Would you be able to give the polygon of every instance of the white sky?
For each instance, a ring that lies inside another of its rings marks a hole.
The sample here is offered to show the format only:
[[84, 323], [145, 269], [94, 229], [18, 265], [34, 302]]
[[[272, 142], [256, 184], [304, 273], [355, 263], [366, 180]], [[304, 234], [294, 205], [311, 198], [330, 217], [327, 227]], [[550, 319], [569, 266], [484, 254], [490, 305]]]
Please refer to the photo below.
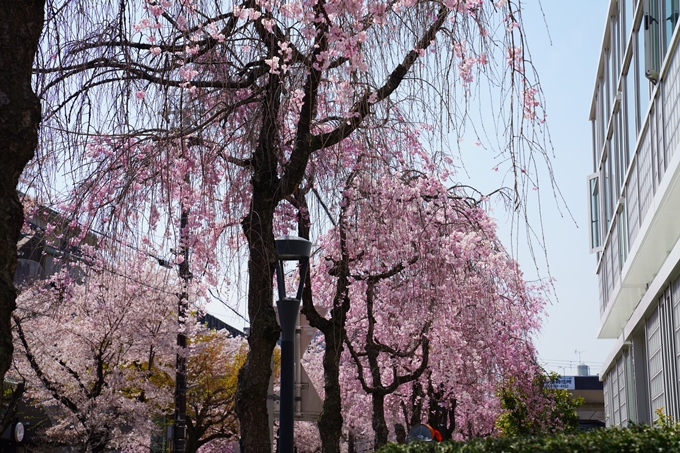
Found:
[[[537, 0], [531, 0], [523, 5], [525, 9], [523, 19], [533, 63], [538, 70], [545, 96], [549, 127], [555, 156], [552, 162], [556, 180], [576, 222], [559, 212], [548, 188], [544, 189], [542, 206], [545, 237], [551, 274], [555, 281], [556, 296], [548, 307], [549, 317], [545, 320], [543, 330], [536, 340], [541, 362], [548, 369], [567, 375], [575, 375], [579, 359], [591, 366], [591, 374], [599, 373], [602, 364], [610, 350], [614, 340], [598, 340], [599, 310], [597, 278], [595, 274], [596, 257], [588, 252], [586, 176], [591, 173], [591, 135], [588, 117], [608, 6], [608, 0], [574, 0], [569, 2], [543, 0], [541, 11]], [[480, 149], [471, 144], [463, 143], [463, 155], [470, 180], [461, 182], [483, 189], [486, 183], [490, 189], [498, 186], [498, 174], [492, 170], [495, 165], [492, 159], [479, 159]], [[241, 329], [244, 323], [217, 304], [211, 304], [208, 311]], [[534, 262], [526, 251], [520, 251], [517, 257], [528, 279], [536, 278]], [[499, 208], [493, 212], [498, 216], [499, 234], [507, 242], [511, 225], [505, 221], [503, 209]], [[469, 146], [468, 152], [476, 154], [474, 161], [465, 154], [465, 146]], [[545, 269], [540, 269], [541, 277], [547, 276]], [[541, 178], [544, 182], [548, 178], [544, 173]]]

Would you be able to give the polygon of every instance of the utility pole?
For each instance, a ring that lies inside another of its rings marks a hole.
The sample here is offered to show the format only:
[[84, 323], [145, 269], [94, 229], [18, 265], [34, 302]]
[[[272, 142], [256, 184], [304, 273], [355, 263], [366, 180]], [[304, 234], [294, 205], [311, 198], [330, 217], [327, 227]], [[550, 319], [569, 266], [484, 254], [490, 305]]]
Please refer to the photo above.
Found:
[[185, 333], [185, 321], [188, 310], [188, 291], [189, 281], [192, 276], [189, 268], [187, 239], [186, 230], [188, 223], [188, 210], [182, 209], [180, 224], [180, 255], [184, 258], [179, 265], [179, 276], [183, 281], [182, 291], [179, 295], [178, 306], [178, 324], [177, 345], [179, 350], [176, 356], [176, 367], [175, 404], [173, 438], [173, 453], [184, 453], [186, 449], [186, 407], [187, 385], [187, 360], [186, 355], [187, 339]]

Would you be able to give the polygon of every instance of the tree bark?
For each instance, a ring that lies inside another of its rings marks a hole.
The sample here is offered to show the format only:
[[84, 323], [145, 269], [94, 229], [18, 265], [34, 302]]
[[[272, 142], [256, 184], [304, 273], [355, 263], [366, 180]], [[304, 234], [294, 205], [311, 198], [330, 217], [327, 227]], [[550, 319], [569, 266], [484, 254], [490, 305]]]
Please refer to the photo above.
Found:
[[[385, 420], [384, 405], [385, 396], [393, 393], [403, 384], [418, 380], [427, 367], [429, 356], [429, 341], [425, 335], [425, 333], [429, 327], [429, 321], [422, 329], [420, 341], [409, 351], [399, 351], [380, 344], [374, 336], [375, 332], [376, 320], [374, 314], [375, 285], [381, 280], [391, 277], [402, 271], [405, 266], [401, 263], [384, 273], [368, 277], [368, 285], [366, 291], [366, 311], [368, 323], [363, 355], [366, 357], [372, 384], [368, 385], [364, 376], [364, 367], [358, 354], [347, 337], [345, 335], [345, 342], [358, 368], [360, 381], [365, 391], [371, 395], [373, 412], [372, 417], [372, 426], [375, 434], [374, 447], [376, 451], [386, 444], [388, 440], [389, 431]], [[393, 369], [394, 375], [392, 383], [388, 385], [382, 384], [382, 375], [379, 360], [380, 352], [384, 352], [403, 357], [413, 357], [418, 347], [422, 348], [422, 358], [419, 368], [404, 375], [398, 375], [396, 368]]]
[[373, 411], [372, 420], [372, 429], [373, 427], [375, 437], [374, 442], [374, 450], [376, 451], [387, 444], [389, 432], [385, 419], [384, 404], [385, 394], [378, 392], [372, 394], [372, 407]]
[[0, 5], [0, 80], [0, 382], [4, 381], [4, 375], [10, 369], [13, 351], [11, 327], [11, 315], [16, 306], [16, 293], [13, 282], [17, 263], [17, 245], [23, 220], [23, 209], [17, 194], [17, 184], [24, 167], [33, 156], [38, 143], [38, 129], [41, 119], [40, 103], [31, 86], [32, 67], [44, 21], [44, 0], [1, 0]]
[[[323, 359], [324, 376], [325, 384], [325, 395], [323, 403], [323, 409], [318, 423], [319, 431], [322, 443], [322, 453], [340, 453], [340, 440], [342, 436], [342, 432], [343, 418], [341, 412], [342, 404], [339, 381], [339, 366], [343, 345], [342, 332], [335, 335], [332, 328], [324, 334], [326, 346]], [[332, 323], [335, 324], [336, 319], [331, 319]]]
[[193, 420], [188, 415], [186, 419], [187, 429], [187, 433], [185, 453], [196, 453], [203, 444], [200, 439], [205, 435], [206, 428], [201, 419], [197, 416], [197, 420]]
[[92, 432], [86, 443], [83, 447], [84, 447], [84, 453], [88, 452], [97, 453], [104, 453], [109, 451], [109, 444], [111, 440], [111, 436], [110, 431], [106, 425], [102, 426], [95, 426], [91, 428]]
[[[273, 223], [274, 211], [279, 201], [294, 193], [303, 179], [310, 155], [317, 150], [333, 146], [350, 136], [370, 113], [370, 93], [366, 92], [350, 111], [352, 120], [330, 132], [313, 136], [311, 132], [312, 119], [316, 116], [317, 94], [322, 72], [312, 65], [304, 86], [304, 96], [293, 150], [280, 180], [277, 171], [278, 163], [277, 152], [282, 144], [278, 125], [281, 95], [280, 77], [270, 73], [262, 104], [262, 123], [252, 161], [252, 198], [249, 213], [242, 223], [250, 254], [248, 263], [249, 279], [248, 309], [251, 328], [248, 338], [249, 348], [248, 358], [239, 373], [236, 408], [240, 423], [240, 444], [242, 453], [270, 453], [269, 430], [266, 406], [267, 391], [271, 372], [271, 357], [280, 332], [273, 307], [273, 275], [276, 257], [274, 249]], [[342, 419], [337, 407], [333, 390], [328, 405], [324, 402], [324, 412], [329, 411], [320, 421], [324, 453], [338, 453]], [[315, 312], [310, 299], [304, 303], [304, 312], [312, 326], [322, 331], [327, 338], [329, 334], [344, 336], [345, 315], [349, 310], [349, 301], [345, 293], [340, 306], [334, 305], [332, 317], [341, 316], [330, 325]], [[374, 92], [377, 102], [387, 99], [401, 83], [417, 59], [418, 50], [411, 50], [402, 62], [390, 74], [385, 84]], [[448, 16], [448, 9], [442, 7], [435, 21], [416, 45], [416, 49], [426, 49], [432, 42]], [[326, 48], [326, 28], [324, 2], [320, 1], [316, 5], [319, 26], [314, 55], [320, 55]], [[261, 24], [258, 30], [271, 58], [280, 50], [273, 34], [265, 33]], [[338, 362], [339, 357], [328, 360]], [[326, 384], [327, 389], [335, 386]]]
[[241, 442], [241, 451], [249, 453], [270, 453], [269, 427], [266, 403], [269, 384], [272, 372], [271, 365], [272, 354], [280, 334], [280, 329], [276, 319], [272, 301], [273, 290], [274, 240], [272, 228], [273, 208], [266, 205], [272, 200], [254, 188], [252, 211], [244, 225], [249, 247], [250, 258], [248, 263], [249, 279], [248, 309], [251, 328], [248, 337], [249, 350], [246, 362], [239, 372], [236, 400], [236, 411], [240, 420]]
[[[342, 222], [344, 222], [345, 209], [341, 210], [340, 221], [341, 253], [340, 260], [336, 262], [334, 272], [337, 278], [336, 290], [331, 311], [331, 318], [327, 320], [321, 317], [314, 307], [311, 286], [311, 278], [308, 274], [303, 294], [303, 312], [312, 326], [320, 330], [324, 334], [325, 346], [323, 361], [325, 394], [322, 411], [317, 425], [320, 433], [322, 453], [340, 453], [340, 445], [343, 423], [339, 373], [345, 333], [346, 317], [350, 307], [348, 292], [350, 284], [349, 277], [349, 257], [346, 247], [346, 236]], [[310, 227], [309, 220], [302, 214], [308, 212], [305, 196], [299, 190], [296, 194], [296, 199], [303, 209], [298, 219], [298, 235], [309, 240]]]
[[245, 453], [271, 453], [267, 407], [267, 393], [272, 372], [271, 363], [274, 348], [280, 336], [280, 328], [277, 322], [273, 304], [273, 274], [276, 262], [273, 228], [274, 211], [278, 202], [280, 183], [277, 173], [278, 162], [275, 150], [278, 142], [276, 122], [279, 108], [280, 91], [279, 78], [272, 75], [268, 86], [260, 135], [253, 159], [252, 196], [250, 211], [241, 224], [248, 243], [249, 253], [248, 270], [249, 274], [248, 311], [251, 328], [248, 337], [249, 350], [246, 362], [239, 372], [236, 399], [236, 409], [240, 424], [240, 450]]

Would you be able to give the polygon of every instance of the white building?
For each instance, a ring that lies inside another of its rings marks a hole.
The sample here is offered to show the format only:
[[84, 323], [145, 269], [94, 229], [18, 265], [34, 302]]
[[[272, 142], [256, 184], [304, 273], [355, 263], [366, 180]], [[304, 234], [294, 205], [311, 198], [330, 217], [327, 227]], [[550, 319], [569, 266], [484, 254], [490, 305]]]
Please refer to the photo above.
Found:
[[588, 179], [590, 219], [590, 246], [597, 259], [601, 319], [598, 337], [618, 339], [600, 373], [604, 385], [605, 409], [608, 426], [653, 422], [658, 409], [680, 419], [680, 259], [680, 56], [678, 22], [679, 0], [610, 0], [590, 114], [593, 134], [593, 173]]

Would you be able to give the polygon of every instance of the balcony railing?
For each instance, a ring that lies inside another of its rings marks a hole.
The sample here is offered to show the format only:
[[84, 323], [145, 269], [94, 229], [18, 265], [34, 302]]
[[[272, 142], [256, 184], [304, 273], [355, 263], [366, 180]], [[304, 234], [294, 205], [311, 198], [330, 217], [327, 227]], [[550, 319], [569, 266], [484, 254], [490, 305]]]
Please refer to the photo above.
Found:
[[[660, 197], [655, 197], [661, 186], [665, 192], [670, 186], [664, 183], [664, 177], [680, 143], [680, 62], [677, 45], [678, 37], [674, 36], [672, 48], [661, 72], [661, 79], [656, 86], [642, 129], [638, 137], [635, 150], [626, 174], [618, 209], [624, 209], [625, 225], [620, 229], [618, 224], [621, 220], [617, 214], [613, 213], [598, 266], [601, 314], [606, 318], [610, 316], [610, 305], [623, 299], [629, 299], [622, 315], [627, 319], [649, 283], [662, 264], [665, 254], [652, 260], [657, 269], [647, 269], [645, 275], [628, 275], [642, 268], [640, 264], [633, 270], [630, 261], [646, 253], [644, 242], [660, 231], [651, 231], [654, 224], [651, 218], [658, 215]], [[663, 232], [669, 238], [663, 240], [671, 244], [654, 245], [666, 247], [666, 255], [675, 243], [679, 232]], [[608, 320], [604, 318], [601, 336], [610, 336], [615, 330], [612, 325], [607, 327]], [[621, 241], [627, 241], [631, 251], [630, 255], [620, 252]], [[677, 167], [675, 163], [667, 178], [677, 178]], [[613, 322], [621, 328], [621, 320]], [[622, 290], [629, 293], [622, 297]]]

